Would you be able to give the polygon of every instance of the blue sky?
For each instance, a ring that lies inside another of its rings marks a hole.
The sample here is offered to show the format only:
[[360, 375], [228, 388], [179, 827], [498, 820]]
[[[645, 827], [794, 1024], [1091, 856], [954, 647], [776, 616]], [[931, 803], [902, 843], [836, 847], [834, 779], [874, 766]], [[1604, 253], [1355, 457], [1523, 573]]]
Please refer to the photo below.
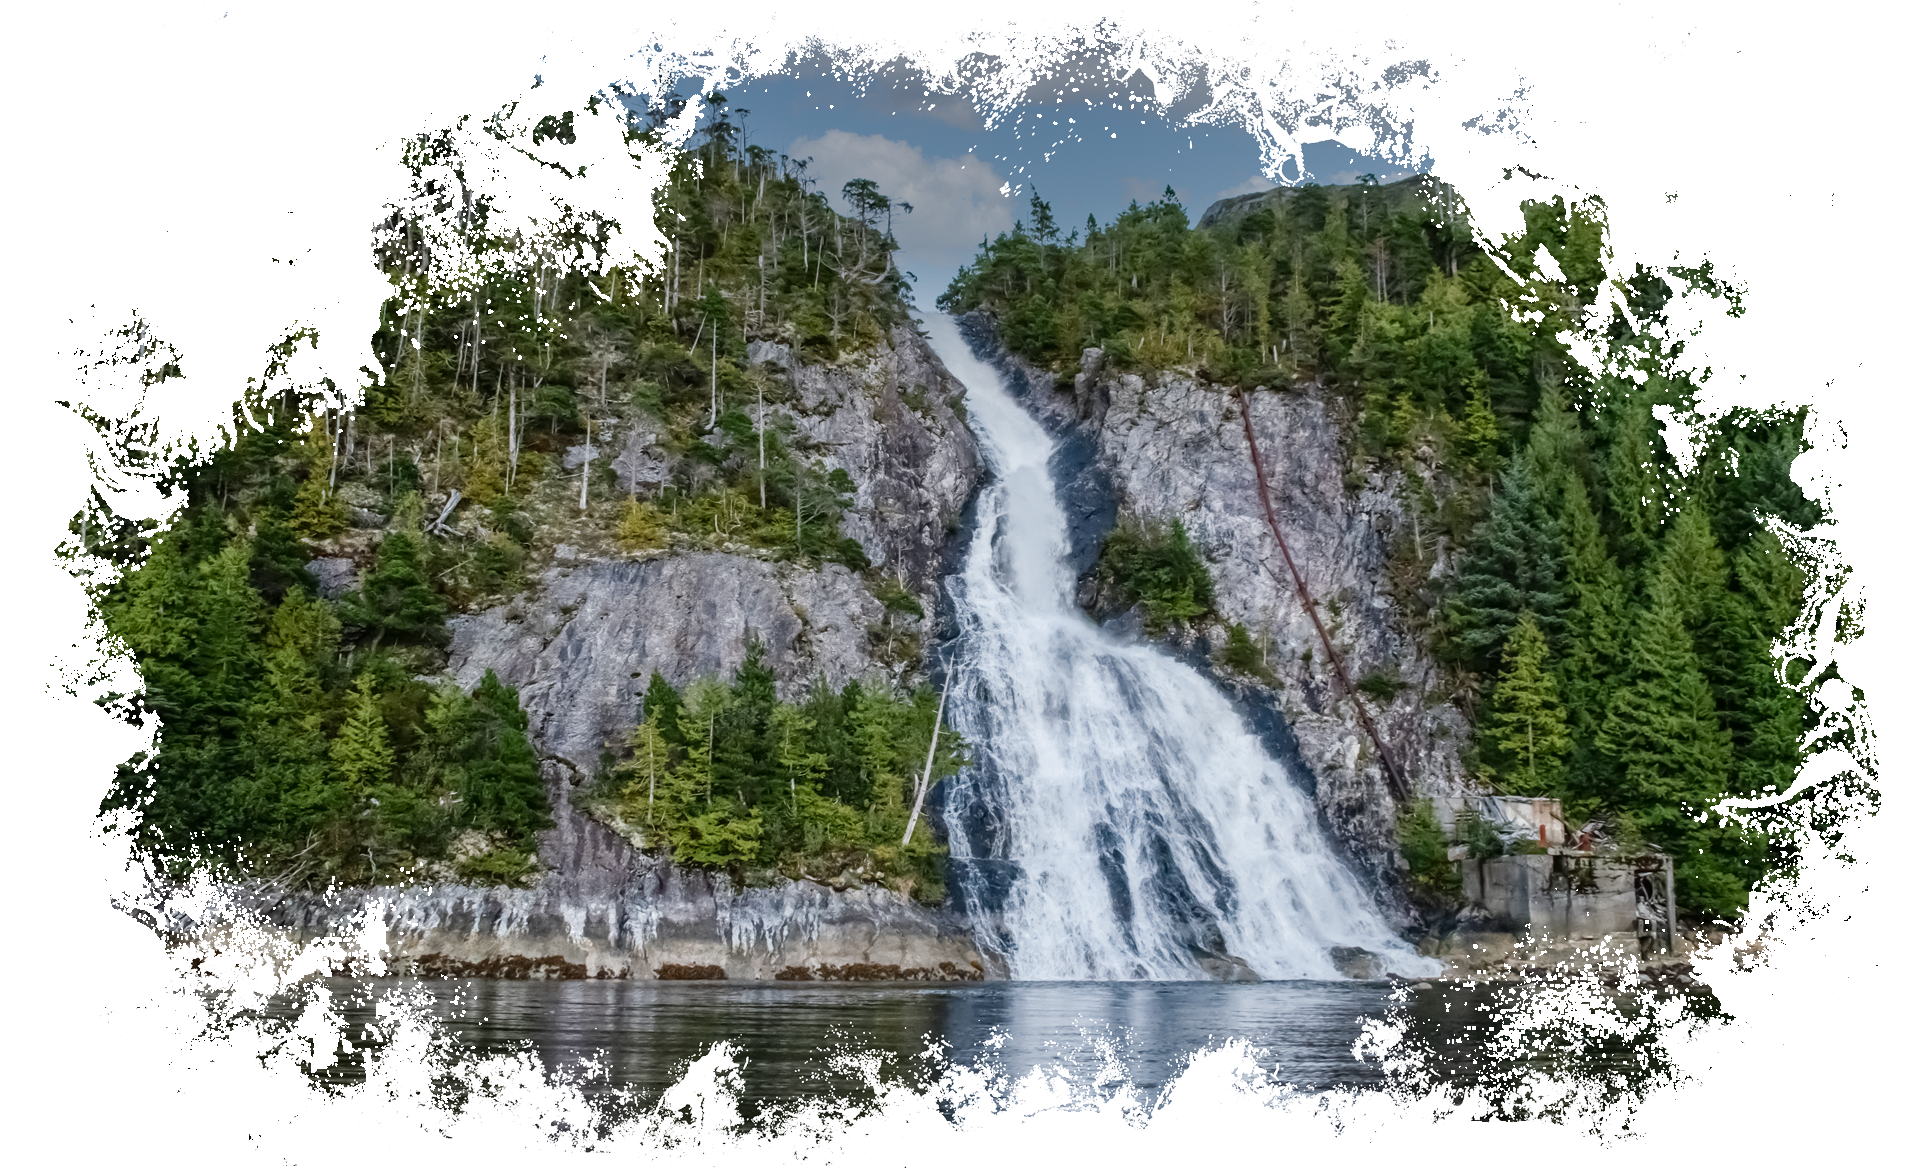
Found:
[[[1251, 136], [1236, 127], [1177, 128], [1139, 101], [1146, 82], [1136, 75], [1133, 90], [1110, 84], [1043, 104], [1029, 105], [990, 132], [964, 98], [929, 94], [909, 77], [882, 77], [859, 91], [851, 82], [802, 65], [794, 74], [760, 78], [724, 89], [734, 110], [746, 109], [747, 143], [812, 161], [808, 171], [838, 207], [840, 185], [855, 177], [873, 178], [883, 192], [916, 208], [893, 219], [903, 268], [916, 274], [916, 301], [926, 310], [985, 235], [998, 234], [1026, 215], [1034, 189], [1050, 204], [1063, 232], [1083, 226], [1089, 213], [1106, 222], [1133, 200], [1157, 199], [1169, 184], [1194, 218], [1217, 198], [1279, 185], [1260, 174], [1258, 150]], [[1307, 178], [1323, 183], [1342, 182], [1369, 171], [1385, 182], [1409, 172], [1330, 141], [1306, 145]], [[691, 79], [680, 92], [695, 93], [699, 81]]]

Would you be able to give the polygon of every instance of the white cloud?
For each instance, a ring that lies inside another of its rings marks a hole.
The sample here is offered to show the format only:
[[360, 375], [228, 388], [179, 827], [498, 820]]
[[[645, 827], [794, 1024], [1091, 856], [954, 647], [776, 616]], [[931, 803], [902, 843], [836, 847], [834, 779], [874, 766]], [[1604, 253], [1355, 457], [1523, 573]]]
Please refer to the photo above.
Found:
[[1262, 175], [1256, 174], [1237, 184], [1217, 192], [1211, 197], [1213, 202], [1242, 195], [1263, 192], [1273, 189], [1280, 184]]
[[973, 156], [928, 158], [917, 146], [876, 135], [859, 135], [832, 129], [819, 137], [797, 139], [786, 150], [792, 158], [813, 158], [808, 171], [841, 211], [847, 210], [839, 194], [842, 184], [856, 178], [871, 178], [886, 197], [913, 204], [913, 213], [893, 215], [893, 230], [902, 247], [902, 261], [908, 266], [918, 265], [922, 276], [959, 267], [968, 261], [982, 238], [1010, 229], [1014, 220], [1013, 208], [1000, 192], [1003, 180], [988, 161]]

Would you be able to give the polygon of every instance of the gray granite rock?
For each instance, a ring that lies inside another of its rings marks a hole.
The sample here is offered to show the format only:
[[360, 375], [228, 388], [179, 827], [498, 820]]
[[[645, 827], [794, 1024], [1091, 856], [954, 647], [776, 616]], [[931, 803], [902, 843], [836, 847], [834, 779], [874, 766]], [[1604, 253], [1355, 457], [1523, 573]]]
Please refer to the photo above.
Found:
[[982, 466], [975, 442], [956, 406], [965, 389], [944, 367], [921, 336], [908, 326], [895, 329], [890, 349], [847, 364], [818, 365], [801, 362], [787, 345], [757, 341], [747, 347], [750, 361], [769, 363], [784, 372], [794, 392], [793, 412], [799, 431], [829, 468], [845, 469], [855, 485], [854, 507], [841, 525], [877, 566], [901, 572], [926, 601], [932, 601], [946, 545], [957, 528], [961, 513], [980, 479]]
[[[1229, 389], [1173, 372], [1148, 377], [1112, 370], [1098, 349], [1087, 350], [1070, 389], [997, 347], [987, 323], [973, 316], [962, 325], [1008, 375], [1025, 404], [1063, 440], [1063, 495], [1103, 501], [1123, 516], [1182, 523], [1207, 560], [1224, 622], [1242, 623], [1265, 648], [1277, 685], [1215, 671], [1255, 721], [1269, 712], [1283, 722], [1310, 774], [1322, 820], [1379, 889], [1396, 886], [1395, 806], [1383, 766], [1349, 699], [1340, 694], [1321, 645], [1263, 515], [1237, 396]], [[1388, 548], [1409, 515], [1394, 487], [1377, 471], [1350, 489], [1337, 397], [1320, 388], [1250, 392], [1253, 427], [1268, 474], [1277, 520], [1353, 681], [1378, 671], [1404, 684], [1391, 703], [1371, 707], [1382, 737], [1416, 792], [1454, 793], [1465, 783], [1457, 753], [1469, 729], [1436, 665], [1407, 626], [1387, 586]], [[1088, 502], [1089, 530], [1073, 533], [1084, 569], [1112, 514]], [[1219, 646], [1225, 629], [1218, 624], [1174, 641], [1198, 659]], [[1098, 586], [1087, 576], [1080, 592], [1084, 604], [1096, 601]], [[1076, 461], [1074, 443], [1087, 447]]]
[[316, 578], [321, 597], [328, 599], [335, 599], [358, 586], [358, 567], [353, 559], [342, 557], [323, 557], [308, 562], [305, 569]]
[[592, 561], [549, 568], [527, 595], [483, 612], [453, 618], [449, 665], [458, 683], [471, 689], [489, 669], [518, 690], [539, 751], [589, 772], [609, 744], [617, 748], [635, 721], [637, 698], [655, 669], [677, 686], [702, 675], [729, 675], [745, 657], [749, 636], [759, 636], [785, 696], [794, 696], [817, 674], [836, 686], [876, 668], [867, 651], [867, 628], [879, 622], [884, 612], [856, 575], [837, 564], [806, 571], [742, 555], [700, 553], [632, 561]]

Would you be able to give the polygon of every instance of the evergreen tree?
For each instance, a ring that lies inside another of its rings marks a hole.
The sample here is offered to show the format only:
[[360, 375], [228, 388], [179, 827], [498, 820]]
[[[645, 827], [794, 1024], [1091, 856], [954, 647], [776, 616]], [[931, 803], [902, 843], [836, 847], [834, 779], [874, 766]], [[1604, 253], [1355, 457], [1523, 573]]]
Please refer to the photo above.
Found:
[[345, 505], [338, 495], [329, 491], [329, 475], [335, 455], [333, 442], [328, 437], [323, 420], [316, 415], [312, 420], [305, 438], [297, 450], [302, 466], [302, 480], [294, 494], [288, 523], [294, 533], [304, 539], [314, 540], [325, 539], [346, 529], [347, 517]]
[[1494, 656], [1524, 612], [1530, 613], [1550, 639], [1559, 634], [1564, 606], [1565, 548], [1559, 524], [1551, 511], [1529, 461], [1522, 452], [1511, 460], [1489, 517], [1477, 530], [1462, 560], [1454, 593], [1447, 608], [1447, 624], [1454, 652], [1477, 670], [1490, 671]]
[[296, 589], [288, 593], [267, 624], [262, 684], [251, 695], [240, 745], [251, 766], [235, 795], [270, 851], [298, 852], [328, 810], [330, 761], [326, 722], [334, 704], [325, 690], [324, 671], [332, 664], [340, 627], [329, 606]]
[[1682, 620], [1696, 639], [1696, 650], [1703, 648], [1698, 642], [1711, 622], [1724, 616], [1717, 602], [1727, 594], [1728, 574], [1726, 560], [1716, 542], [1704, 508], [1689, 496], [1679, 504], [1661, 539], [1657, 568], [1673, 585]]
[[1484, 370], [1475, 369], [1470, 379], [1468, 391], [1455, 441], [1461, 455], [1468, 465], [1481, 468], [1489, 468], [1497, 464], [1499, 443], [1502, 435], [1498, 420], [1492, 409], [1488, 388], [1488, 379]]
[[718, 789], [732, 793], [743, 805], [752, 806], [761, 803], [776, 780], [774, 773], [774, 751], [769, 738], [769, 721], [776, 703], [775, 677], [764, 661], [764, 644], [756, 637], [749, 637], [745, 659], [736, 671], [731, 695], [714, 727], [713, 780]]
[[809, 749], [815, 725], [799, 708], [782, 703], [774, 710], [770, 728], [777, 747], [777, 760], [786, 777], [789, 795], [797, 798], [797, 789], [802, 786], [816, 791], [826, 772], [828, 761], [825, 753]]
[[392, 773], [395, 758], [388, 740], [387, 727], [374, 694], [374, 678], [364, 673], [357, 681], [347, 704], [347, 717], [329, 751], [336, 773], [354, 802], [375, 786], [385, 782]]
[[516, 689], [505, 686], [490, 668], [473, 694], [471, 738], [458, 789], [461, 799], [461, 823], [474, 829], [505, 835], [513, 847], [530, 852], [535, 845], [534, 832], [553, 826], [548, 801], [537, 758], [527, 738], [527, 716], [519, 703]]
[[672, 747], [685, 747], [686, 741], [681, 733], [680, 721], [683, 704], [680, 694], [656, 669], [652, 674], [643, 698], [641, 719], [648, 721], [657, 721], [662, 739]]
[[714, 751], [720, 717], [731, 703], [731, 692], [725, 685], [710, 679], [702, 679], [690, 684], [678, 720], [679, 734], [684, 744], [682, 765], [679, 769], [689, 780], [694, 792], [708, 808], [713, 804], [715, 789]]
[[1564, 503], [1562, 493], [1570, 478], [1583, 483], [1588, 461], [1586, 441], [1577, 416], [1565, 408], [1560, 387], [1551, 383], [1542, 388], [1526, 451], [1535, 479], [1556, 509]]
[[1621, 687], [1615, 693], [1600, 732], [1598, 746], [1619, 764], [1623, 778], [1606, 800], [1614, 808], [1628, 810], [1649, 839], [1674, 855], [1677, 886], [1683, 905], [1691, 910], [1724, 913], [1738, 912], [1745, 899], [1744, 873], [1729, 872], [1728, 856], [1706, 850], [1721, 841], [1703, 822], [1711, 806], [1725, 795], [1733, 762], [1729, 737], [1720, 724], [1709, 685], [1700, 670], [1684, 621], [1677, 587], [1663, 572], [1651, 583], [1647, 605], [1638, 616]]
[[252, 585], [268, 603], [277, 604], [291, 590], [297, 589], [312, 593], [317, 590], [317, 583], [305, 566], [310, 554], [299, 543], [293, 531], [278, 513], [270, 512], [259, 523], [252, 543], [250, 569]]
[[448, 607], [430, 585], [423, 561], [424, 557], [423, 540], [411, 533], [399, 530], [386, 535], [379, 546], [374, 569], [364, 575], [360, 589], [341, 597], [340, 608], [343, 624], [373, 633], [372, 647], [377, 647], [388, 633], [433, 644], [443, 643], [447, 635], [444, 622]]
[[663, 730], [664, 716], [656, 710], [637, 724], [629, 739], [631, 757], [618, 769], [631, 776], [625, 789], [628, 802], [639, 805], [644, 797], [645, 821], [650, 827], [654, 822], [663, 782], [668, 776], [671, 764], [671, 752]]
[[1709, 677], [1733, 739], [1736, 765], [1732, 788], [1737, 794], [1752, 795], [1789, 789], [1803, 761], [1800, 741], [1806, 702], [1797, 691], [1783, 682], [1773, 648], [1774, 639], [1798, 617], [1806, 578], [1788, 559], [1776, 536], [1762, 528], [1732, 558], [1731, 573], [1739, 591], [1726, 594], [1719, 602], [1727, 614], [1716, 625], [1729, 634], [1721, 639]]
[[1503, 654], [1504, 667], [1493, 694], [1488, 722], [1492, 749], [1488, 752], [1499, 765], [1498, 773], [1507, 789], [1525, 795], [1553, 795], [1559, 792], [1570, 743], [1564, 713], [1552, 672], [1548, 667], [1548, 644], [1531, 614], [1525, 614], [1515, 626]]
[[848, 715], [848, 722], [860, 768], [865, 800], [869, 806], [888, 806], [902, 802], [908, 754], [901, 749], [902, 711], [882, 688], [871, 686], [862, 689]]
[[1636, 567], [1652, 557], [1663, 522], [1667, 494], [1654, 449], [1653, 420], [1646, 402], [1640, 395], [1627, 395], [1610, 412], [1605, 477], [1608, 508], [1613, 521], [1610, 529], [1616, 554], [1623, 564]]

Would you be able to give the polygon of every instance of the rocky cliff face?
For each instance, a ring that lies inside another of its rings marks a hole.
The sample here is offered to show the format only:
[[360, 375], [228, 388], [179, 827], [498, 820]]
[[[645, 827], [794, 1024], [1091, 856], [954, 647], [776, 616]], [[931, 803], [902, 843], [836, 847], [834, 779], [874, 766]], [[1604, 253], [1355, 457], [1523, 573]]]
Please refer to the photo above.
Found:
[[866, 630], [881, 620], [882, 608], [855, 574], [838, 564], [807, 571], [740, 554], [698, 553], [621, 561], [561, 562], [546, 570], [533, 588], [509, 604], [452, 620], [451, 668], [460, 684], [471, 689], [490, 668], [505, 682], [518, 688], [536, 747], [583, 777], [593, 771], [604, 748], [619, 749], [636, 719], [638, 697], [655, 669], [677, 686], [701, 675], [727, 675], [742, 662], [751, 636], [766, 644], [767, 662], [790, 691], [820, 675], [836, 686], [874, 669]]
[[856, 485], [855, 504], [842, 529], [861, 543], [869, 559], [882, 569], [903, 574], [931, 610], [946, 550], [981, 474], [980, 456], [964, 420], [964, 389], [912, 328], [895, 329], [892, 348], [859, 366], [823, 366], [801, 363], [788, 346], [757, 341], [748, 347], [751, 361], [770, 363], [785, 371], [798, 403], [794, 414], [801, 434], [823, 452], [827, 465], [845, 469]]
[[[677, 686], [700, 675], [728, 675], [743, 661], [750, 638], [760, 637], [786, 697], [818, 675], [836, 685], [883, 667], [870, 646], [869, 630], [880, 622], [883, 610], [858, 576], [837, 564], [811, 569], [776, 563], [743, 548], [733, 552], [655, 553], [617, 559], [591, 558], [561, 546], [531, 589], [506, 604], [453, 620], [450, 666], [461, 684], [471, 687], [490, 669], [520, 690], [537, 748], [585, 774], [595, 767], [603, 748], [621, 744], [635, 719], [637, 695], [655, 669]], [[956, 407], [964, 391], [911, 328], [895, 331], [892, 349], [858, 364], [823, 366], [801, 363], [786, 346], [754, 342], [749, 356], [783, 370], [794, 397], [791, 407], [798, 428], [830, 469], [844, 469], [855, 484], [854, 505], [842, 524], [877, 567], [904, 580], [931, 613], [935, 608], [941, 562], [981, 474], [979, 453]], [[648, 458], [644, 433], [620, 455], [634, 466]]]
[[[999, 363], [1032, 410], [1064, 440], [1061, 467], [1085, 604], [1098, 601], [1090, 569], [1116, 514], [1161, 521], [1180, 520], [1209, 563], [1221, 618], [1248, 628], [1278, 683], [1271, 684], [1218, 667], [1210, 659], [1224, 637], [1218, 622], [1174, 638], [1171, 647], [1203, 664], [1238, 697], [1251, 722], [1281, 751], [1297, 750], [1327, 827], [1380, 889], [1396, 885], [1395, 807], [1382, 764], [1349, 699], [1341, 695], [1261, 509], [1238, 400], [1231, 390], [1177, 374], [1141, 375], [1110, 370], [1098, 350], [1089, 350], [1069, 386], [1005, 353], [984, 317], [962, 322], [977, 351]], [[1374, 721], [1415, 791], [1453, 792], [1461, 786], [1458, 747], [1468, 730], [1464, 717], [1447, 700], [1438, 669], [1403, 623], [1387, 587], [1387, 551], [1409, 512], [1378, 473], [1351, 489], [1335, 398], [1315, 387], [1249, 393], [1253, 426], [1266, 466], [1277, 519], [1354, 682], [1374, 674], [1402, 686], [1390, 701], [1373, 703]]]
[[[837, 564], [810, 568], [775, 562], [746, 547], [622, 556], [583, 544], [546, 547], [533, 585], [504, 604], [452, 619], [449, 668], [462, 686], [475, 686], [489, 668], [520, 692], [534, 746], [541, 755], [556, 826], [539, 839], [546, 874], [534, 889], [481, 889], [455, 885], [371, 891], [356, 905], [297, 898], [279, 901], [269, 916], [306, 938], [325, 934], [361, 906], [384, 914], [392, 956], [416, 972], [520, 976], [978, 979], [986, 969], [964, 921], [877, 886], [839, 890], [805, 880], [747, 889], [648, 856], [576, 807], [573, 796], [634, 725], [639, 695], [655, 669], [676, 684], [737, 669], [757, 636], [787, 697], [819, 675], [834, 685], [881, 670], [899, 676], [906, 666], [875, 651], [883, 609], [860, 576]], [[749, 356], [783, 373], [796, 428], [830, 469], [844, 469], [855, 484], [854, 506], [841, 524], [879, 569], [905, 583], [932, 613], [943, 559], [981, 474], [981, 462], [960, 403], [963, 391], [913, 329], [901, 328], [888, 351], [833, 366], [804, 364], [785, 346], [755, 342]], [[664, 469], [654, 436], [638, 425], [608, 436], [620, 481], [655, 482]]]

